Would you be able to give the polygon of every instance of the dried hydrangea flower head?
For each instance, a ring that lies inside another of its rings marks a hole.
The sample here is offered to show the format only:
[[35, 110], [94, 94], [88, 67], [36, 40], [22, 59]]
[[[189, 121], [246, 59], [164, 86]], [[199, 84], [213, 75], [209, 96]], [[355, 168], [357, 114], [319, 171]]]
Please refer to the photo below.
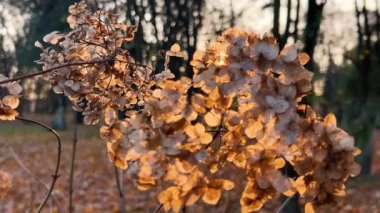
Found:
[[44, 65], [43, 69], [47, 69], [61, 65], [70, 64], [70, 66], [64, 66], [48, 74], [46, 78], [52, 85], [54, 92], [59, 93], [63, 93], [72, 101], [74, 110], [81, 111], [85, 116], [85, 124], [92, 124], [97, 123], [104, 113], [104, 110], [110, 108], [116, 111], [132, 108], [139, 104], [139, 101], [144, 101], [144, 93], [154, 84], [151, 80], [152, 69], [146, 66], [141, 66], [137, 64], [128, 51], [124, 48], [125, 44], [132, 40], [137, 29], [136, 26], [130, 26], [116, 22], [117, 16], [101, 11], [91, 12], [87, 7], [84, 0], [69, 7], [70, 16], [66, 19], [72, 30], [66, 34], [55, 31], [45, 36], [43, 40], [51, 45], [44, 47], [40, 42], [36, 42], [36, 46], [42, 49], [41, 58], [38, 62]]
[[[67, 94], [76, 110], [84, 112], [86, 124], [96, 123], [102, 118], [103, 124], [100, 130], [101, 137], [106, 140], [109, 159], [120, 168], [125, 169], [140, 190], [156, 190], [158, 199], [166, 211], [178, 212], [185, 206], [190, 206], [200, 200], [214, 206], [220, 201], [224, 191], [233, 190], [241, 195], [240, 203], [244, 212], [258, 211], [266, 203], [282, 194], [289, 196], [297, 192], [308, 201], [307, 209], [344, 194], [344, 184], [349, 176], [356, 176], [361, 168], [353, 161], [358, 152], [354, 145], [353, 138], [337, 127], [332, 115], [327, 116], [324, 121], [308, 108], [306, 115], [299, 114], [299, 101], [312, 90], [312, 74], [302, 66], [310, 59], [306, 54], [297, 52], [295, 46], [290, 46], [280, 51], [275, 38], [267, 35], [262, 36], [236, 29], [227, 30], [204, 50], [195, 52], [191, 64], [194, 70], [193, 80], [183, 76], [175, 80], [168, 66], [170, 57], [183, 57], [179, 45], [175, 44], [165, 54], [165, 71], [155, 75], [147, 66], [136, 64], [129, 52], [122, 45], [133, 39], [137, 27], [116, 23], [117, 17], [101, 11], [91, 13], [83, 1], [70, 7], [68, 21], [73, 31], [66, 34], [54, 32], [44, 37], [44, 41], [50, 43], [50, 47], [45, 48], [39, 43], [35, 44], [43, 50], [40, 61], [46, 69], [64, 64], [72, 63], [49, 74], [47, 78], [51, 83], [55, 92]], [[296, 181], [282, 173], [286, 163], [293, 166], [298, 174]], [[123, 118], [118, 117], [123, 112]]]
[[[123, 168], [128, 168], [129, 174], [136, 178], [139, 189], [145, 190], [153, 188], [159, 184], [166, 189], [159, 193], [159, 200], [167, 211], [171, 210], [178, 212], [184, 206], [193, 204], [200, 199], [207, 204], [214, 205], [218, 202], [224, 190], [240, 190], [241, 197], [242, 212], [258, 211], [267, 201], [277, 198], [281, 193], [290, 196], [296, 191], [307, 200], [309, 210], [313, 205], [328, 201], [322, 197], [329, 198], [341, 195], [347, 177], [357, 175], [359, 168], [357, 164], [353, 164], [354, 158], [358, 153], [353, 147], [353, 139], [335, 125], [326, 126], [325, 133], [331, 135], [329, 140], [317, 133], [318, 137], [309, 135], [307, 126], [319, 119], [310, 112], [305, 116], [298, 115], [299, 103], [312, 89], [311, 83], [312, 73], [306, 70], [303, 66], [310, 58], [303, 53], [298, 53], [294, 46], [287, 47], [280, 52], [274, 37], [257, 35], [234, 29], [230, 29], [209, 46], [205, 52], [197, 51], [194, 55], [191, 63], [195, 74], [192, 81], [187, 78], [160, 81], [157, 88], [146, 99], [145, 106], [141, 112], [129, 111], [126, 119], [119, 121], [117, 127], [105, 126], [106, 132], [118, 132], [118, 138], [111, 134], [107, 139], [111, 159]], [[282, 171], [287, 162], [294, 166], [299, 175], [296, 181], [284, 175]], [[327, 155], [307, 155], [311, 150], [304, 150], [312, 144]], [[246, 187], [238, 189], [233, 180], [245, 179]], [[331, 157], [337, 163], [327, 169], [325, 165]], [[317, 191], [309, 186], [311, 181], [322, 185]], [[307, 171], [302, 170], [303, 161], [313, 162], [312, 166], [307, 166]], [[228, 182], [230, 187], [225, 187], [214, 182]], [[313, 193], [314, 197], [310, 197], [307, 193]], [[334, 145], [326, 146], [326, 142]]]
[[360, 150], [354, 146], [354, 139], [341, 129], [336, 126], [336, 117], [332, 114], [328, 114], [324, 119], [318, 118], [311, 108], [307, 108], [307, 117], [301, 125], [302, 132], [298, 138], [296, 143], [290, 148], [294, 152], [293, 159], [289, 161], [300, 176], [295, 180], [294, 185], [295, 190], [308, 202], [316, 204], [323, 204], [334, 201], [332, 198], [337, 197], [345, 196], [345, 182], [350, 177], [357, 176], [360, 172], [360, 166], [355, 161], [354, 157], [360, 154]]
[[[15, 120], [16, 116], [20, 115], [19, 114], [16, 110], [19, 104], [19, 96], [22, 91], [22, 87], [17, 83], [6, 83], [8, 84], [4, 84], [0, 85], [0, 120]], [[6, 80], [9, 79], [4, 76], [4, 75], [0, 74], [0, 81]]]

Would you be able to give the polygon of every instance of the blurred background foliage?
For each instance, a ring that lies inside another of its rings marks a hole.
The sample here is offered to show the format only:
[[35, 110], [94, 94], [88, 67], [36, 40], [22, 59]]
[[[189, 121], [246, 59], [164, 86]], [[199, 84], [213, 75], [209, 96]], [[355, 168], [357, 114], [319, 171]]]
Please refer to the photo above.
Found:
[[[311, 56], [312, 60], [307, 64], [307, 68], [315, 73], [314, 81], [315, 93], [306, 101], [319, 111], [322, 116], [330, 112], [335, 113], [341, 126], [356, 137], [357, 145], [364, 151], [360, 157], [363, 167], [363, 174], [369, 174], [371, 170], [370, 163], [373, 157], [374, 138], [380, 122], [380, 23], [379, 0], [263, 0], [244, 0], [240, 1], [224, 0], [207, 1], [199, 0], [87, 0], [93, 10], [106, 10], [120, 14], [120, 21], [125, 21], [132, 25], [138, 25], [139, 29], [133, 42], [128, 47], [137, 61], [151, 65], [158, 71], [162, 70], [164, 58], [160, 56], [161, 50], [169, 49], [172, 44], [179, 43], [188, 57], [171, 61], [171, 69], [179, 76], [193, 76], [189, 63], [191, 58], [196, 49], [203, 49], [206, 43], [226, 29], [232, 27], [241, 27], [261, 33], [268, 32], [276, 36], [281, 47], [294, 43], [298, 48]], [[37, 71], [39, 67], [33, 62], [39, 58], [39, 49], [34, 47], [34, 42], [42, 39], [44, 35], [52, 31], [69, 31], [68, 24], [66, 24], [67, 9], [75, 0], [0, 0], [0, 74], [15, 76]], [[29, 79], [22, 82], [25, 88], [23, 103], [20, 110], [23, 113], [55, 113], [55, 127], [65, 129], [64, 114], [69, 106], [63, 96], [54, 95], [42, 80]]]

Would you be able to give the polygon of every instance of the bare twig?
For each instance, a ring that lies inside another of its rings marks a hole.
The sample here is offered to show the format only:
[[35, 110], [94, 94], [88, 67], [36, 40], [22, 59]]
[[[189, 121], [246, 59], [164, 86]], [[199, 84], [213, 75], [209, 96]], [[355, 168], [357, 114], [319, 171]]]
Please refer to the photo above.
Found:
[[214, 133], [219, 132], [221, 133], [228, 132], [227, 130], [222, 130], [224, 129], [218, 130], [219, 129], [215, 130], [206, 130], [206, 132], [210, 132]]
[[76, 147], [78, 140], [77, 134], [78, 124], [76, 120], [75, 121], [74, 133], [73, 140], [72, 153], [71, 160], [70, 177], [70, 181], [69, 198], [69, 211], [70, 213], [73, 212], [73, 204], [72, 199], [73, 195], [73, 191], [74, 173], [75, 158], [76, 152]]
[[84, 40], [80, 40], [80, 42], [83, 42], [87, 44], [88, 45], [98, 46], [104, 48], [105, 49], [107, 48], [103, 46], [103, 45], [88, 41]]
[[130, 62], [122, 60], [118, 60], [114, 59], [114, 55], [113, 57], [108, 57], [104, 59], [101, 59], [92, 61], [80, 62], [69, 63], [60, 65], [38, 72], [25, 75], [9, 79], [2, 81], [0, 81], [0, 85], [17, 81], [25, 79], [30, 78], [48, 73], [56, 70], [62, 68], [66, 67], [83, 65], [98, 64], [106, 62], [114, 61], [118, 61], [123, 62], [127, 64], [143, 67], [144, 69], [148, 68], [152, 70], [154, 70], [152, 68], [146, 65], [137, 63]]
[[20, 80], [29, 78], [45, 74], [61, 68], [72, 66], [84, 65], [102, 63], [108, 60], [104, 60], [104, 59], [102, 60], [97, 60], [93, 61], [81, 62], [69, 63], [56, 66], [49, 69], [44, 70], [39, 72], [28, 74], [26, 75], [13, 78], [2, 81], [0, 81], [0, 85], [7, 83], [14, 82]]
[[30, 181], [29, 183], [30, 195], [30, 206], [28, 212], [32, 212], [34, 200], [34, 196], [35, 198], [33, 191], [33, 185]]
[[289, 197], [281, 204], [281, 205], [276, 211], [275, 213], [280, 213], [285, 207], [288, 203], [293, 197], [293, 196]]
[[114, 168], [116, 180], [119, 196], [119, 204], [120, 212], [122, 213], [126, 213], [125, 204], [125, 200], [124, 195], [122, 189], [121, 182], [119, 176], [118, 168], [114, 165]]
[[163, 204], [160, 204], [154, 211], [153, 213], [158, 213], [163, 206]]
[[42, 127], [50, 131], [56, 137], [58, 146], [57, 160], [55, 170], [53, 175], [52, 176], [52, 181], [50, 185], [49, 190], [44, 199], [40, 205], [37, 210], [38, 213], [42, 211], [52, 193], [56, 182], [59, 177], [59, 171], [61, 159], [61, 154], [62, 150], [60, 137], [58, 133], [53, 129], [46, 125], [37, 121], [20, 117], [16, 117], [16, 119], [28, 122], [33, 123]]
[[[49, 186], [45, 183], [34, 173], [27, 168], [20, 158], [14, 151], [12, 147], [11, 147], [7, 144], [3, 142], [0, 142], [0, 147], [3, 146], [8, 150], [11, 155], [15, 160], [18, 165], [19, 165], [21, 169], [29, 175], [37, 182], [44, 186], [47, 190], [48, 191], [50, 190]], [[56, 198], [54, 194], [52, 192], [52, 196], [55, 203], [58, 207], [58, 203]]]

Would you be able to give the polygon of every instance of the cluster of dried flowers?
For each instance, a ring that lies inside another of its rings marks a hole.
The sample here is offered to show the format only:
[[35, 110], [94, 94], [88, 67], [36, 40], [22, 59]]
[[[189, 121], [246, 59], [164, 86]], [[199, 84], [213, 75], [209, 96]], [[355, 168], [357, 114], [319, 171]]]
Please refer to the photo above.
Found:
[[[360, 152], [354, 146], [354, 139], [336, 126], [335, 118], [331, 114], [323, 121], [309, 109], [304, 109], [306, 115], [302, 116], [297, 112], [306, 107], [297, 103], [312, 90], [311, 79], [313, 75], [302, 66], [308, 61], [308, 55], [298, 53], [294, 46], [287, 47], [280, 52], [274, 38], [231, 29], [226, 31], [216, 42], [210, 44], [206, 52], [196, 52], [191, 63], [195, 72], [193, 80], [183, 77], [178, 80], [164, 80], [156, 83], [155, 89], [145, 97], [142, 109], [127, 111], [125, 119], [118, 119], [115, 112], [107, 113], [105, 124], [101, 130], [101, 136], [107, 140], [110, 159], [121, 168], [127, 169], [141, 190], [147, 190], [159, 185], [164, 188], [159, 194], [159, 201], [165, 209], [177, 212], [201, 199], [207, 204], [216, 205], [220, 199], [223, 191], [232, 189], [241, 190], [241, 204], [243, 212], [258, 211], [269, 200], [277, 198], [281, 193], [291, 197], [296, 191], [306, 199], [308, 210], [312, 209], [312, 205], [333, 201], [332, 197], [344, 195], [344, 184], [348, 177], [358, 175], [360, 168], [353, 158]], [[299, 175], [296, 179], [289, 178], [283, 173], [286, 162], [293, 166]], [[245, 188], [235, 187], [236, 174], [242, 174], [246, 180]]]
[[[302, 66], [310, 59], [306, 54], [298, 53], [294, 45], [280, 51], [275, 39], [270, 36], [263, 36], [234, 29], [227, 30], [214, 42], [210, 44], [205, 52], [196, 51], [191, 62], [195, 73], [192, 79], [184, 77], [176, 80], [166, 65], [163, 72], [155, 75], [149, 67], [137, 64], [124, 46], [133, 39], [136, 27], [118, 23], [116, 16], [100, 11], [91, 14], [83, 1], [69, 7], [70, 15], [67, 20], [72, 30], [66, 34], [55, 32], [43, 37], [51, 46], [44, 48], [40, 42], [35, 44], [43, 50], [40, 61], [46, 69], [69, 64], [50, 73], [46, 77], [51, 83], [55, 92], [64, 94], [70, 98], [75, 110], [84, 112], [86, 124], [93, 124], [102, 119], [100, 134], [106, 141], [110, 160], [120, 168], [126, 169], [140, 190], [156, 190], [159, 201], [167, 211], [179, 212], [184, 206], [189, 206], [200, 200], [211, 205], [218, 204], [223, 191], [236, 190], [241, 193], [242, 212], [258, 211], [268, 201], [276, 198], [282, 194], [289, 196], [298, 193], [305, 198], [309, 211], [311, 206], [330, 201], [335, 197], [344, 195], [344, 184], [348, 177], [357, 175], [361, 168], [353, 161], [359, 151], [354, 145], [354, 139], [336, 126], [335, 116], [329, 114], [323, 121], [310, 109], [298, 103], [312, 90], [312, 74]], [[182, 56], [178, 45], [173, 45], [171, 50], [166, 52], [166, 59]], [[295, 179], [286, 176], [284, 170], [286, 163], [294, 167], [299, 176]], [[305, 111], [304, 116], [299, 110]]]
[[83, 1], [69, 7], [69, 14], [67, 21], [72, 29], [69, 33], [65, 34], [56, 31], [44, 36], [43, 41], [52, 44], [45, 48], [39, 41], [34, 44], [42, 49], [41, 58], [38, 63], [43, 64], [43, 70], [51, 69], [60, 65], [70, 64], [70, 66], [65, 66], [54, 71], [48, 74], [46, 78], [52, 85], [54, 92], [59, 93], [64, 93], [72, 102], [75, 110], [83, 112], [86, 124], [96, 124], [105, 113], [106, 109], [116, 111], [120, 111], [138, 106], [144, 98], [145, 94], [153, 84], [151, 78], [152, 70], [145, 66], [136, 64], [128, 51], [123, 47], [134, 38], [134, 34], [137, 29], [135, 26], [128, 26], [124, 24], [117, 23], [117, 16], [115, 15], [99, 11], [91, 13]]
[[[17, 83], [6, 83], [8, 84], [4, 84], [0, 85], [0, 120], [15, 120], [16, 116], [20, 115], [19, 114], [15, 109], [18, 107], [19, 103], [19, 96], [22, 91], [22, 87]], [[8, 78], [1, 74], [0, 75], [0, 81], [7, 80]]]

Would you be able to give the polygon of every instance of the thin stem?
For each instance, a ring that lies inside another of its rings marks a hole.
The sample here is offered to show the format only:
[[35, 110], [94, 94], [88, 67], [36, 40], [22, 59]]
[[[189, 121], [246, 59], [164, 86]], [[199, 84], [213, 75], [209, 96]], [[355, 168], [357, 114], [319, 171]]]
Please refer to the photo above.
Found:
[[[2, 142], [0, 142], [0, 146], [3, 146], [8, 149], [9, 152], [15, 160], [16, 162], [20, 167], [23, 170], [28, 174], [36, 181], [45, 187], [47, 190], [48, 191], [50, 190], [49, 186], [42, 181], [38, 176], [27, 168], [20, 158], [9, 145]], [[52, 196], [55, 203], [58, 207], [58, 203], [54, 194], [52, 192]]]
[[106, 49], [105, 47], [100, 44], [99, 44], [92, 42], [84, 40], [80, 40], [80, 42], [83, 42], [87, 44], [88, 45], [98, 46], [103, 48]]
[[158, 213], [163, 206], [163, 204], [160, 204], [154, 211], [153, 213]]
[[285, 207], [288, 203], [293, 197], [293, 196], [289, 197], [281, 204], [281, 205], [276, 211], [275, 213], [280, 213]]
[[71, 160], [70, 177], [70, 181], [69, 198], [69, 212], [72, 213], [73, 211], [73, 204], [72, 200], [73, 194], [73, 190], [74, 174], [74, 170], [76, 151], [76, 146], [78, 141], [77, 132], [78, 128], [78, 124], [74, 117], [75, 123], [73, 140], [72, 153]]
[[229, 132], [226, 130], [208, 130], [205, 132], [212, 132], [214, 133], [219, 132], [223, 132], [221, 133], [225, 132]]
[[218, 137], [222, 130], [223, 124], [224, 115], [222, 115], [221, 121], [217, 130], [213, 136], [212, 141], [204, 147], [207, 149], [210, 145], [211, 145], [214, 140]]
[[56, 66], [49, 69], [34, 73], [28, 74], [26, 75], [13, 78], [2, 81], [0, 81], [0, 85], [25, 79], [41, 75], [54, 71], [58, 69], [71, 66], [86, 65], [102, 63], [109, 61], [118, 61], [123, 62], [127, 64], [138, 66], [142, 67], [146, 69], [147, 68], [151, 69], [152, 71], [154, 70], [150, 67], [146, 65], [130, 62], [127, 61], [114, 59], [114, 55], [113, 57], [107, 57], [106, 59], [96, 60], [95, 61], [79, 62], [69, 63]]
[[56, 138], [58, 146], [57, 160], [55, 170], [53, 175], [52, 176], [52, 182], [51, 182], [49, 190], [44, 199], [38, 208], [37, 211], [39, 213], [41, 212], [43, 208], [46, 204], [49, 198], [52, 193], [56, 182], [59, 177], [59, 171], [61, 159], [61, 154], [62, 150], [60, 137], [58, 133], [55, 130], [48, 126], [44, 124], [37, 121], [32, 120], [20, 117], [16, 117], [16, 119], [23, 121], [33, 123], [42, 127], [50, 131]]
[[73, 66], [92, 64], [102, 63], [107, 60], [96, 60], [96, 61], [78, 62], [63, 64], [49, 69], [34, 73], [29, 74], [22, 76], [16, 77], [11, 79], [3, 80], [5, 81], [0, 81], [0, 85], [16, 81], [33, 77], [45, 74], [61, 68], [72, 66]]
[[117, 187], [119, 195], [119, 202], [120, 206], [119, 204], [120, 212], [122, 213], [126, 213], [125, 204], [124, 194], [123, 193], [121, 183], [119, 178], [119, 174], [118, 169], [114, 164], [114, 170], [116, 179]]
[[33, 186], [32, 182], [29, 182], [30, 196], [30, 206], [28, 212], [32, 212], [34, 200], [34, 196], [35, 198], [33, 191]]

